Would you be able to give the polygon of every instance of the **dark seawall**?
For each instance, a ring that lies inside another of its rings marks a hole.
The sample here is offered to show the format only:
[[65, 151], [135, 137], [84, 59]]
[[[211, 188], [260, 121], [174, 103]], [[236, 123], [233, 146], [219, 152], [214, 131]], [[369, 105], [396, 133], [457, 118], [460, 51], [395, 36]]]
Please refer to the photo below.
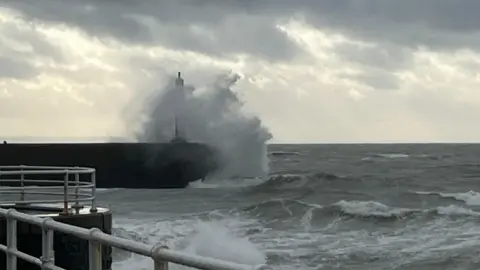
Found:
[[7, 165], [56, 166], [78, 166], [95, 168], [97, 172], [97, 188], [143, 188], [147, 189], [174, 188], [185, 188], [189, 182], [204, 178], [210, 173], [217, 169], [217, 165], [215, 151], [203, 144], [180, 141], [167, 143], [83, 143], [19, 144], [9, 143], [0, 145], [0, 166]]

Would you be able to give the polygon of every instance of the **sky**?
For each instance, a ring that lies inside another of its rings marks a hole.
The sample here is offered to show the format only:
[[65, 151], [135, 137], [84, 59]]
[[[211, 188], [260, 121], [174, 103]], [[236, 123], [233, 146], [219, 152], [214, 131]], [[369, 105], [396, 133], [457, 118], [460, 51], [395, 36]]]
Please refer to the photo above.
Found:
[[199, 86], [206, 85], [220, 74], [230, 71], [242, 76], [234, 88], [245, 104], [245, 110], [259, 117], [272, 134], [274, 143], [389, 142], [476, 142], [480, 141], [480, 59], [480, 1], [475, 0], [157, 0], [97, 0], [0, 0], [0, 138], [22, 137], [79, 138], [128, 136], [125, 108], [145, 92], [162, 84], [181, 70], [187, 83]]

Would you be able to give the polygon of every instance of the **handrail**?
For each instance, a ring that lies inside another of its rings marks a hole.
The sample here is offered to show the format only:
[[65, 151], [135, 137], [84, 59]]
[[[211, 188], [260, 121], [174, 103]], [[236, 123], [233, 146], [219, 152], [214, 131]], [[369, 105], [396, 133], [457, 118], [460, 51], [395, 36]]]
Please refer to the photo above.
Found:
[[[0, 209], [0, 217], [5, 217], [7, 224], [7, 245], [0, 245], [0, 251], [6, 252], [7, 258], [7, 265], [6, 270], [17, 270], [17, 257], [42, 267], [42, 269], [61, 270], [66, 270], [55, 265], [53, 249], [53, 231], [57, 231], [73, 235], [85, 240], [89, 240], [89, 270], [102, 270], [101, 261], [102, 263], [101, 250], [102, 245], [109, 246], [149, 257], [153, 260], [154, 270], [167, 270], [169, 262], [199, 269], [210, 270], [270, 270], [271, 268], [266, 265], [248, 265], [225, 261], [213, 258], [204, 257], [183, 252], [171, 250], [164, 246], [160, 245], [148, 245], [144, 243], [121, 238], [104, 233], [98, 228], [87, 229], [55, 221], [50, 218], [43, 218], [22, 213], [12, 209]], [[42, 227], [42, 256], [37, 258], [18, 250], [16, 240], [17, 220]]]
[[[150, 245], [106, 234], [97, 228], [88, 229], [59, 222], [47, 217], [42, 217], [19, 212], [12, 208], [8, 210], [0, 207], [0, 218], [6, 218], [6, 230], [7, 240], [6, 245], [0, 244], [0, 250], [6, 253], [7, 270], [17, 270], [17, 259], [19, 258], [42, 267], [42, 269], [59, 270], [66, 270], [55, 265], [53, 243], [54, 231], [76, 236], [89, 242], [89, 270], [102, 270], [102, 245], [113, 247], [149, 257], [153, 260], [154, 270], [168, 270], [168, 264], [173, 263], [205, 270], [270, 270], [268, 265], [247, 265], [170, 250], [166, 247], [161, 245]], [[7, 203], [25, 205], [36, 203], [64, 202], [63, 213], [68, 214], [68, 203], [74, 201], [77, 213], [81, 202], [91, 201], [90, 212], [96, 212], [95, 199], [96, 192], [95, 183], [95, 169], [79, 167], [62, 167], [28, 166], [21, 165], [19, 166], [0, 166], [0, 195], [5, 194], [20, 195], [20, 200], [2, 201], [0, 198], [0, 205]], [[39, 226], [42, 230], [42, 256], [38, 258], [17, 250], [17, 221]], [[25, 195], [64, 195], [62, 200], [50, 199], [27, 200]], [[57, 175], [63, 175], [63, 180], [45, 179], [25, 179], [26, 176], [34, 176]], [[90, 181], [80, 181], [80, 175], [85, 174], [90, 177]], [[3, 179], [2, 176], [16, 176], [20, 179]], [[74, 188], [74, 198], [70, 198], [69, 189]], [[81, 193], [79, 189], [91, 189], [90, 193]], [[5, 183], [15, 183], [21, 186], [4, 186]], [[31, 183], [50, 186], [25, 186]], [[70, 181], [70, 175], [75, 175], [75, 181]], [[63, 192], [53, 192], [61, 188]]]
[[[43, 166], [35, 166], [18, 165], [14, 166], [0, 166], [0, 204], [18, 204], [25, 205], [41, 203], [63, 203], [63, 214], [69, 214], [69, 208], [73, 208], [78, 213], [83, 206], [83, 204], [90, 203], [90, 212], [96, 212], [96, 170], [92, 168], [81, 167]], [[39, 198], [41, 199], [27, 199], [27, 195], [49, 195], [49, 199]], [[2, 194], [14, 196], [18, 195], [19, 199], [4, 200]], [[48, 177], [59, 176], [63, 176], [62, 179], [42, 179]], [[80, 175], [86, 175], [87, 180], [80, 180]], [[5, 176], [14, 178], [4, 178]]]

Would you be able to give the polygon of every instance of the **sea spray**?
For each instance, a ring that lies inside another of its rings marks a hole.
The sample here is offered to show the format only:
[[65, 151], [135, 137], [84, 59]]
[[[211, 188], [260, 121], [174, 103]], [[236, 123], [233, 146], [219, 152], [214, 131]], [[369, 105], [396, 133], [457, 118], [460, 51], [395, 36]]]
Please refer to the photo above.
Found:
[[147, 142], [169, 142], [174, 136], [176, 118], [180, 136], [190, 142], [201, 142], [213, 147], [220, 153], [221, 168], [214, 176], [223, 178], [238, 177], [261, 177], [266, 175], [269, 169], [266, 143], [272, 136], [262, 124], [258, 117], [247, 115], [244, 110], [244, 105], [232, 88], [240, 78], [237, 74], [230, 73], [219, 76], [211, 85], [204, 86], [201, 91], [196, 91], [194, 86], [186, 84], [182, 89], [175, 85], [174, 77], [160, 90], [156, 90], [143, 98], [141, 109], [137, 119], [143, 119], [140, 125], [140, 130], [136, 134], [137, 140]]
[[187, 246], [184, 251], [197, 255], [219, 259], [241, 264], [257, 265], [266, 263], [266, 256], [262, 251], [247, 238], [234, 235], [230, 230], [219, 222], [209, 221], [211, 222], [201, 222], [197, 225], [191, 238], [187, 240]]

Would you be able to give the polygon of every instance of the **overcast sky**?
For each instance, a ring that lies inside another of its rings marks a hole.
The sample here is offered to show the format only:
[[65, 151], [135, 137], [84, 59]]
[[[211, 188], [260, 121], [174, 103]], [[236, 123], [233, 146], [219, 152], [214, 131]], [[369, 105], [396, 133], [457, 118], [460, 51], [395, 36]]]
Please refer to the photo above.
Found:
[[231, 70], [243, 76], [234, 88], [244, 101], [247, 109], [258, 116], [273, 135], [273, 142], [459, 142], [480, 141], [480, 15], [480, 0], [184, 0], [74, 0], [0, 0], [0, 137], [26, 136], [79, 137], [125, 136], [124, 109], [136, 96], [164, 82], [166, 77], [182, 70], [187, 82], [200, 86], [213, 80], [216, 75]]

